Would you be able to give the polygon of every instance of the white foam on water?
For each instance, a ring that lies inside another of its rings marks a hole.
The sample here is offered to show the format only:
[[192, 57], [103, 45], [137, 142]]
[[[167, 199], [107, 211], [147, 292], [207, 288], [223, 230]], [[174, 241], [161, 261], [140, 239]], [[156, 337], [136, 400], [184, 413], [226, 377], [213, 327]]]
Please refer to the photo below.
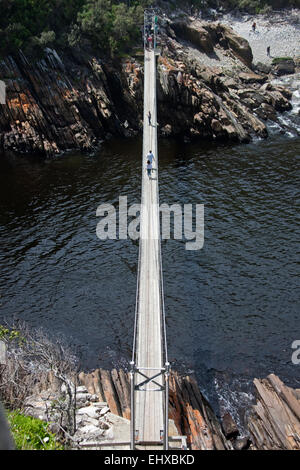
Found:
[[218, 396], [220, 416], [222, 416], [226, 413], [230, 414], [236, 423], [242, 437], [246, 436], [247, 432], [245, 427], [244, 420], [245, 416], [246, 416], [255, 400], [255, 396], [249, 390], [250, 386], [250, 382], [238, 379], [234, 379], [232, 383], [227, 383], [219, 378], [215, 377], [214, 382], [215, 390]]
[[300, 135], [300, 74], [298, 73], [296, 74], [287, 76], [276, 79], [271, 82], [275, 85], [279, 85], [284, 86], [288, 88], [292, 91], [292, 96], [291, 100], [292, 108], [291, 110], [277, 115], [278, 122], [276, 123], [268, 121], [267, 125], [269, 133], [272, 135], [280, 133], [284, 133], [284, 135], [290, 138], [294, 138]]

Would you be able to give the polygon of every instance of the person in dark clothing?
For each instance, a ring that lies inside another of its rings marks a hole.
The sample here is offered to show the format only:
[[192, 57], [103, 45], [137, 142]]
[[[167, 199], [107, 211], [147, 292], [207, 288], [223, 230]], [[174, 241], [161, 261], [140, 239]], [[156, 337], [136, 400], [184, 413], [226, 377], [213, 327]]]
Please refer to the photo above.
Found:
[[152, 165], [152, 164], [149, 159], [147, 162], [147, 173], [149, 178], [151, 177]]
[[270, 46], [268, 46], [267, 49], [267, 54], [270, 58]]
[[151, 124], [151, 113], [149, 109], [148, 116], [148, 120], [150, 126]]
[[256, 28], [256, 24], [257, 23], [253, 22], [252, 27], [252, 31], [255, 32]]

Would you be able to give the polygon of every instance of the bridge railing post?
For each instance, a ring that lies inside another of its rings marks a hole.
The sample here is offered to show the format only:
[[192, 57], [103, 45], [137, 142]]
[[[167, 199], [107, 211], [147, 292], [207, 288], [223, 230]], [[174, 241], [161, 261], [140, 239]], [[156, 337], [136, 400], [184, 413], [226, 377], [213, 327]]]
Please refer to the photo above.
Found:
[[130, 427], [130, 446], [131, 450], [135, 450], [135, 392], [134, 394], [135, 386], [135, 363], [134, 361], [130, 361], [131, 368], [130, 373], [131, 398], [131, 406]]
[[169, 417], [168, 413], [169, 405], [169, 383], [170, 367], [170, 363], [166, 361], [165, 366], [165, 372], [164, 376], [165, 380], [165, 413], [164, 422], [165, 420], [164, 427], [164, 450], [168, 450], [169, 442], [168, 443], [169, 425]]

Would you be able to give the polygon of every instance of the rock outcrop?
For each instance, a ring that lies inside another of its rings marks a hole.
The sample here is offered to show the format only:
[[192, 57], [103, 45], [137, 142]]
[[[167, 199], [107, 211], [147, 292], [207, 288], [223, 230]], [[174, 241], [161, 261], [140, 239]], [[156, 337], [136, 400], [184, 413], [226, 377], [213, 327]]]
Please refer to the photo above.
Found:
[[[199, 388], [194, 377], [181, 375], [172, 369], [169, 378], [169, 436], [176, 436], [175, 440], [183, 436], [189, 450], [300, 450], [300, 390], [288, 387], [275, 375], [271, 374], [265, 379], [254, 379], [257, 396], [257, 402], [245, 413], [245, 428], [242, 436], [236, 423], [227, 411], [221, 418], [217, 416]], [[72, 426], [74, 432], [69, 436], [69, 444], [72, 448], [87, 449], [113, 448], [128, 449], [130, 438], [130, 383], [129, 374], [123, 370], [111, 370], [97, 369], [91, 372], [82, 372], [69, 384], [70, 388], [67, 393], [65, 381], [61, 382], [52, 372], [42, 373], [24, 402], [23, 411], [27, 414], [43, 420], [49, 423], [51, 431], [57, 433], [66, 428], [60, 410], [65, 407], [70, 390], [74, 397], [68, 414], [74, 422]]]
[[[97, 369], [89, 373], [81, 372], [78, 376], [78, 383], [74, 391], [76, 395], [76, 431], [71, 440], [70, 445], [81, 448], [99, 448], [113, 440], [118, 442], [118, 436], [122, 435], [120, 441], [129, 443], [130, 401], [130, 383], [129, 374], [123, 370], [114, 370]], [[194, 378], [180, 375], [172, 370], [169, 379], [169, 436], [185, 436], [188, 449], [196, 450], [231, 450], [238, 443], [241, 449], [245, 447], [238, 440], [239, 432], [231, 417], [225, 417], [226, 424], [222, 426], [208, 402], [202, 394]], [[57, 420], [51, 409], [51, 403], [59, 401], [64, 391], [59, 382], [52, 374], [44, 375], [36, 386], [33, 394], [26, 400], [25, 407], [26, 413], [52, 423], [51, 426], [54, 431], [60, 416], [57, 412]], [[229, 421], [232, 430], [229, 430]]]
[[[49, 156], [71, 149], [91, 152], [104, 140], [114, 136], [126, 137], [138, 134], [142, 129], [143, 107], [143, 54], [120, 60], [102, 60], [98, 57], [78, 51], [60, 52], [46, 48], [44, 58], [36, 61], [31, 61], [20, 52], [16, 57], [8, 57], [0, 62], [0, 78], [7, 85], [7, 99], [5, 105], [0, 105], [0, 150], [38, 154]], [[252, 52], [247, 41], [236, 35], [232, 29], [219, 23], [199, 21], [187, 17], [182, 21], [161, 19], [160, 38], [161, 55], [158, 59], [158, 119], [160, 135], [173, 136], [179, 135], [188, 138], [202, 138], [249, 142], [253, 136], [267, 137], [266, 119], [276, 120], [278, 113], [291, 108], [289, 93], [281, 87], [265, 87], [270, 77], [264, 70], [253, 72], [252, 67]]]
[[254, 384], [256, 388], [257, 396], [257, 403], [253, 407], [248, 417], [247, 423], [254, 449], [263, 450], [300, 450], [300, 390], [287, 387], [275, 374], [271, 374], [265, 379], [255, 379]]
[[87, 55], [79, 54], [74, 57], [60, 56], [53, 50], [47, 50], [44, 59], [36, 62], [31, 62], [21, 53], [15, 58], [9, 57], [0, 63], [0, 77], [5, 81], [7, 88], [7, 104], [0, 106], [0, 144], [2, 149], [28, 153], [38, 153], [44, 155], [53, 155], [72, 148], [90, 151], [102, 140], [112, 135], [127, 136], [138, 132], [139, 128], [138, 114], [140, 97], [135, 96], [135, 80], [141, 81], [141, 71], [126, 62], [118, 68], [109, 63], [102, 63], [100, 59]]

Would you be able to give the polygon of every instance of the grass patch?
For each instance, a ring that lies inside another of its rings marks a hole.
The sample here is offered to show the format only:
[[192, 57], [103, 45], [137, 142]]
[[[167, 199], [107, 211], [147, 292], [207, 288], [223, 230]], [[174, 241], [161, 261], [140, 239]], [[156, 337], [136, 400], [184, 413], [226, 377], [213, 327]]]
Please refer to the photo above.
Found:
[[7, 416], [15, 443], [17, 450], [64, 450], [64, 447], [59, 443], [58, 443], [55, 435], [49, 432], [47, 423], [32, 417], [24, 415], [18, 411], [7, 412]]

